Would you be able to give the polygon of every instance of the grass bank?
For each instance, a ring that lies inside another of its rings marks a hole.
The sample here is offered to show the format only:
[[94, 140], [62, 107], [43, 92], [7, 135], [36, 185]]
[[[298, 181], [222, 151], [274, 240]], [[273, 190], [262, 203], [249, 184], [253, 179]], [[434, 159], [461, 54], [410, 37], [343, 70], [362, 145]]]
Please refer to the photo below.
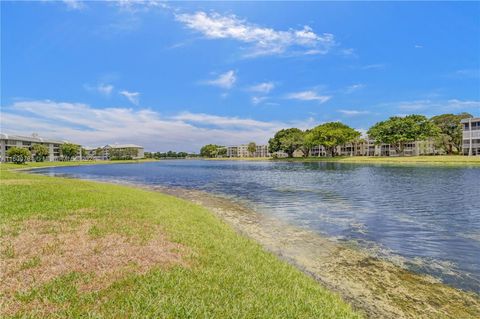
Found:
[[[323, 288], [313, 279], [261, 248], [259, 244], [238, 234], [204, 208], [177, 198], [155, 192], [122, 186], [36, 175], [11, 170], [19, 165], [0, 164], [1, 207], [0, 212], [0, 268], [0, 317], [81, 317], [220, 318], [355, 318], [361, 317], [336, 295]], [[32, 163], [22, 167], [47, 166], [52, 163]], [[53, 163], [63, 165], [71, 165], [75, 163]]]
[[299, 162], [329, 162], [350, 163], [373, 164], [403, 164], [410, 165], [421, 164], [444, 165], [476, 165], [480, 166], [480, 156], [464, 156], [456, 155], [454, 156], [416, 156], [400, 157], [356, 156], [351, 157], [349, 156], [327, 157], [290, 158], [235, 158], [213, 159], [214, 160], [236, 160], [259, 161]]

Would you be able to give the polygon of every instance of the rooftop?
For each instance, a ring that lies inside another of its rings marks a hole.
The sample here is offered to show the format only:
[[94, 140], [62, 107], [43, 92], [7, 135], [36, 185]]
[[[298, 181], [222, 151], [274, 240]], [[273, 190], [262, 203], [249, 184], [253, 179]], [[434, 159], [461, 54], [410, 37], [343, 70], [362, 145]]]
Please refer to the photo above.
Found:
[[133, 144], [109, 144], [104, 147], [117, 148], [143, 148], [143, 146], [141, 146]]
[[42, 143], [46, 143], [61, 144], [69, 142], [64, 140], [63, 141], [59, 140], [54, 140], [40, 137], [36, 135], [28, 136], [13, 135], [9, 134], [2, 134], [4, 133], [0, 134], [0, 140], [15, 140], [33, 142]]
[[480, 117], [472, 117], [474, 118], [469, 118], [463, 119], [462, 118], [461, 123], [467, 123], [471, 121], [472, 122], [480, 122]]

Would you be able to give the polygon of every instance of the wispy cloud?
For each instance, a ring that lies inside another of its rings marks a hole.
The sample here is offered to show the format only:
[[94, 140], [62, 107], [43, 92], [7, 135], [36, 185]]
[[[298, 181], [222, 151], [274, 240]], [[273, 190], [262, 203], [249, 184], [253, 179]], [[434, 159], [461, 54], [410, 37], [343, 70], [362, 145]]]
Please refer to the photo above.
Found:
[[351, 48], [344, 48], [346, 49], [342, 49], [340, 52], [342, 55], [347, 56], [357, 57], [357, 55], [355, 51], [355, 49]]
[[370, 111], [352, 110], [339, 110], [339, 112], [346, 116], [357, 116], [371, 114], [371, 112]]
[[256, 105], [261, 103], [268, 99], [268, 97], [266, 96], [253, 96], [252, 99], [251, 98], [253, 104]]
[[386, 64], [382, 63], [377, 63], [375, 64], [369, 64], [361, 66], [360, 65], [360, 69], [365, 70], [380, 69], [384, 69], [386, 66]]
[[124, 96], [132, 103], [136, 105], [140, 104], [139, 103], [140, 92], [130, 92], [126, 90], [123, 90], [118, 93]]
[[66, 5], [68, 9], [73, 10], [82, 10], [86, 8], [86, 4], [82, 1], [78, 0], [63, 0], [62, 2]]
[[110, 84], [100, 84], [97, 86], [97, 90], [102, 94], [109, 96], [112, 92], [114, 88], [114, 86]]
[[365, 85], [360, 83], [359, 83], [348, 86], [345, 90], [345, 93], [349, 94], [355, 92], [364, 88], [365, 88]]
[[216, 79], [204, 81], [202, 83], [215, 86], [226, 89], [229, 89], [233, 87], [237, 79], [236, 72], [233, 70], [231, 70], [219, 75]]
[[455, 76], [463, 78], [480, 78], [480, 68], [476, 68], [478, 69], [463, 69], [457, 70], [454, 74]]
[[200, 147], [206, 143], [213, 143], [223, 145], [238, 144], [254, 141], [258, 143], [266, 143], [271, 136], [279, 129], [289, 127], [298, 127], [303, 129], [316, 125], [314, 119], [301, 119], [291, 122], [269, 121], [261, 121], [245, 118], [197, 113], [184, 112], [167, 117], [161, 116], [158, 112], [147, 109], [136, 110], [129, 108], [94, 108], [86, 104], [58, 102], [47, 100], [40, 101], [19, 101], [7, 106], [2, 105], [2, 115], [0, 122], [3, 132], [15, 134], [29, 134], [36, 132], [43, 136], [61, 139], [65, 139], [91, 146], [104, 145], [110, 143], [133, 143], [145, 146], [146, 150], [160, 151], [173, 150], [198, 151]]
[[419, 44], [415, 44], [414, 47], [416, 49], [422, 49], [423, 47], [423, 45]]
[[249, 88], [249, 92], [250, 91], [258, 93], [268, 94], [269, 92], [275, 88], [275, 84], [272, 82], [264, 82], [252, 86]]
[[461, 100], [457, 99], [441, 100], [422, 99], [422, 100], [403, 101], [388, 103], [383, 105], [383, 106], [396, 109], [401, 111], [416, 112], [423, 112], [431, 114], [435, 113], [448, 112], [452, 112], [471, 111], [480, 112], [480, 101], [474, 100]]
[[114, 86], [110, 84], [107, 84], [101, 83], [95, 86], [92, 86], [88, 84], [85, 84], [84, 87], [87, 91], [100, 93], [101, 94], [105, 96], [110, 96], [114, 89]]
[[310, 90], [306, 91], [304, 91], [291, 93], [286, 96], [287, 99], [292, 99], [306, 101], [317, 101], [321, 104], [326, 102], [331, 99], [331, 96], [323, 95], [319, 95], [317, 92]]
[[326, 54], [335, 44], [334, 35], [327, 33], [321, 34], [317, 34], [308, 26], [304, 26], [303, 29], [290, 29], [286, 31], [276, 30], [272, 28], [262, 27], [239, 18], [234, 15], [223, 15], [216, 13], [208, 13], [200, 11], [192, 14], [184, 13], [176, 15], [176, 20], [184, 24], [189, 28], [199, 32], [209, 39], [231, 39], [252, 45], [245, 55], [252, 57], [266, 55], [280, 55], [292, 50], [304, 54]]
[[145, 12], [155, 8], [168, 8], [166, 1], [150, 0], [114, 0], [110, 2], [118, 7], [122, 11], [128, 12], [133, 14], [139, 12]]

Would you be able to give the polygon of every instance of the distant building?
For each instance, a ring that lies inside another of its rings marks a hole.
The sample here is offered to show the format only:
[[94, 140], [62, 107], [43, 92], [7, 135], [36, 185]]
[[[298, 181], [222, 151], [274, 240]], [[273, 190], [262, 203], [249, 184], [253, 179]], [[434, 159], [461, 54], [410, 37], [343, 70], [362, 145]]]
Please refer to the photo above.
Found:
[[[48, 161], [56, 161], [61, 160], [61, 154], [60, 149], [61, 145], [69, 142], [67, 141], [53, 140], [40, 137], [34, 134], [31, 136], [24, 136], [5, 134], [0, 134], [0, 152], [1, 162], [5, 162], [10, 161], [6, 154], [9, 148], [14, 147], [26, 148], [30, 150], [34, 144], [41, 144], [47, 147], [49, 151], [49, 156], [45, 159]], [[81, 156], [79, 153], [79, 158]]]
[[141, 146], [133, 144], [110, 144], [103, 147], [103, 160], [107, 160], [115, 158], [119, 159], [128, 158], [135, 159], [139, 159], [144, 158], [144, 148]]
[[463, 154], [471, 156], [476, 155], [480, 155], [480, 118], [468, 118], [466, 119], [462, 119], [461, 122], [463, 131], [462, 138], [463, 139], [462, 144], [462, 150]]
[[[336, 155], [343, 156], [398, 156], [393, 146], [389, 144], [376, 144], [374, 140], [367, 138], [356, 143], [349, 143], [342, 145], [336, 147]], [[404, 147], [403, 156], [434, 155], [441, 152], [435, 148], [435, 144], [433, 139], [428, 140], [407, 142]], [[323, 146], [316, 146], [311, 149], [310, 156], [329, 156]]]
[[256, 145], [256, 149], [255, 152], [251, 153], [248, 150], [248, 145], [246, 144], [241, 144], [243, 145], [233, 146], [226, 146], [227, 152], [226, 156], [229, 157], [241, 157], [239, 158], [248, 157], [270, 157], [271, 155], [268, 150], [268, 145]]
[[[46, 146], [49, 150], [49, 156], [44, 160], [49, 161], [58, 161], [62, 160], [62, 157], [60, 149], [62, 144], [69, 143], [68, 141], [54, 140], [38, 137], [37, 135], [28, 136], [24, 136], [5, 134], [0, 134], [0, 156], [1, 162], [7, 162], [10, 160], [6, 154], [9, 148], [14, 147], [21, 147], [31, 150], [32, 146], [36, 144], [41, 144]], [[144, 158], [144, 148], [141, 146], [133, 144], [110, 144], [103, 147], [84, 147], [84, 148], [77, 144], [81, 150], [78, 155], [74, 160], [108, 160], [114, 157], [120, 159], [137, 159]], [[82, 152], [84, 156], [82, 158]]]

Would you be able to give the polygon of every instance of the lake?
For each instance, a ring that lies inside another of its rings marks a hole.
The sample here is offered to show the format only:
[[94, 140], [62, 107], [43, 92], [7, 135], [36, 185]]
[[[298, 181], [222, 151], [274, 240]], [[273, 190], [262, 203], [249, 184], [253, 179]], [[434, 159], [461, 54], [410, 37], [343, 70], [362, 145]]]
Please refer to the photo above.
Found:
[[413, 271], [429, 274], [455, 287], [480, 293], [480, 167], [408, 166], [350, 164], [340, 163], [297, 163], [264, 161], [227, 161], [173, 160], [145, 163], [43, 168], [34, 171], [41, 174], [96, 180], [122, 182], [202, 190], [238, 201], [258, 212], [316, 232], [333, 240], [357, 246], [370, 251], [377, 256], [401, 263]]

